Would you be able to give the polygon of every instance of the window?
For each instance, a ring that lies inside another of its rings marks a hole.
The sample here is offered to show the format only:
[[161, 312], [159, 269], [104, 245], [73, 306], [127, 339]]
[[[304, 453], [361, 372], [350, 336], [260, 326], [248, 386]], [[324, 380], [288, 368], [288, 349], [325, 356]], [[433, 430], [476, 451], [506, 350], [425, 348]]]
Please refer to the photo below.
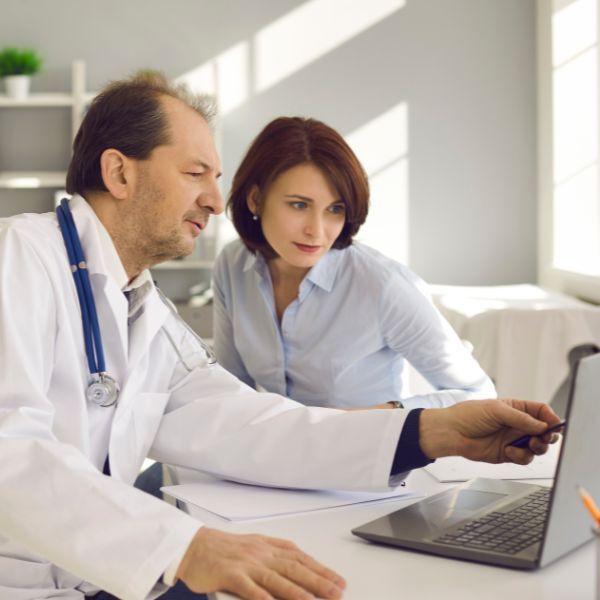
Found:
[[600, 302], [600, 213], [598, 152], [600, 132], [598, 114], [598, 6], [600, 0], [538, 0], [539, 181], [539, 280], [541, 284]]

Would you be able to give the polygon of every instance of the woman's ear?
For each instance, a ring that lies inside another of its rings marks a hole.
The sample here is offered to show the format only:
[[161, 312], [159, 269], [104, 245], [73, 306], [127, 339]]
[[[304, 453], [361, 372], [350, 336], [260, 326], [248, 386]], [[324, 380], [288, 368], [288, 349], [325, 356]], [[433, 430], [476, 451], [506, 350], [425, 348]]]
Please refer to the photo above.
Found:
[[255, 216], [259, 216], [260, 207], [259, 198], [260, 194], [259, 189], [257, 185], [253, 185], [248, 193], [246, 198], [249, 211]]
[[134, 167], [131, 160], [119, 151], [113, 148], [109, 148], [104, 151], [100, 158], [100, 164], [102, 179], [108, 191], [114, 198], [121, 199], [127, 198], [132, 186], [134, 178]]

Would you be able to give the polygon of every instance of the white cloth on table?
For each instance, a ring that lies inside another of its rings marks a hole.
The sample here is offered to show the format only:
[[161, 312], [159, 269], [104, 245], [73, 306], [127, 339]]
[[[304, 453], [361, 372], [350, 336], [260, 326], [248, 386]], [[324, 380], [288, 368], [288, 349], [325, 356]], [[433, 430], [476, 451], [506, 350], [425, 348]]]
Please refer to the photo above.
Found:
[[585, 343], [600, 345], [600, 308], [567, 295], [528, 284], [475, 287], [465, 286], [433, 285], [431, 290], [434, 303], [460, 336], [473, 344], [473, 355], [495, 382], [498, 395], [533, 399], [548, 402], [569, 372], [567, 354], [575, 346]]

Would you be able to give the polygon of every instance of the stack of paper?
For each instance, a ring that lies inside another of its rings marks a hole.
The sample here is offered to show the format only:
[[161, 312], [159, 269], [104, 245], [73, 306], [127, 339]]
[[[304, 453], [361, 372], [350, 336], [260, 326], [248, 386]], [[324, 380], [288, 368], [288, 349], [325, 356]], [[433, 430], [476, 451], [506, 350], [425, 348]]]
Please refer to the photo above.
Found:
[[231, 521], [245, 521], [299, 513], [368, 502], [415, 498], [420, 496], [400, 486], [394, 490], [380, 493], [335, 491], [293, 490], [255, 486], [208, 478], [199, 482], [163, 487], [162, 491], [173, 497], [185, 502], [193, 504]]

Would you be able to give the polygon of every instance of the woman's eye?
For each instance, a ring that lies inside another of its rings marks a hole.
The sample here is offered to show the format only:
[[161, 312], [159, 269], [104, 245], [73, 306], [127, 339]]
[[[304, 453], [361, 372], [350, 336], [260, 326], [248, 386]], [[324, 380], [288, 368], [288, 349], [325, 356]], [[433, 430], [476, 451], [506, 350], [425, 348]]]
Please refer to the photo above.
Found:
[[337, 204], [330, 207], [330, 212], [334, 214], [341, 214], [345, 213], [345, 205], [343, 204]]
[[189, 175], [193, 177], [199, 177], [203, 175], [203, 172], [188, 172], [188, 176]]
[[295, 201], [290, 203], [290, 206], [295, 209], [302, 209], [306, 208], [307, 204], [306, 202], [300, 201]]

